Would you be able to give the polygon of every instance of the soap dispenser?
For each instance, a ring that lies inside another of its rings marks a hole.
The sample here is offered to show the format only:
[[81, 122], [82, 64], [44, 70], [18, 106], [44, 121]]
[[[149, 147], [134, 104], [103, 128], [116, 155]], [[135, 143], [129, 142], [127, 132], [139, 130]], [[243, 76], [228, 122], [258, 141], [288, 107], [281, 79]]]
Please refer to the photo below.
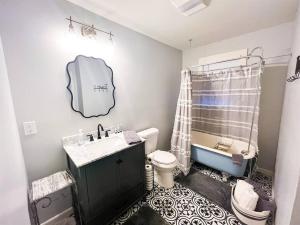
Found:
[[84, 143], [84, 133], [82, 129], [79, 129], [78, 134], [78, 143], [79, 145], [83, 145]]

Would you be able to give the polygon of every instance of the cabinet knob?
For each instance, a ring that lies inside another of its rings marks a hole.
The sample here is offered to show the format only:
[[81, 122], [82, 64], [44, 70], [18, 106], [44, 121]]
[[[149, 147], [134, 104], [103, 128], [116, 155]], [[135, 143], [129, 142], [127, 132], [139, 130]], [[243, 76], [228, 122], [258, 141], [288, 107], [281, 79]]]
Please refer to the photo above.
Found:
[[119, 158], [116, 162], [118, 163], [116, 164], [121, 164], [123, 161], [120, 159]]

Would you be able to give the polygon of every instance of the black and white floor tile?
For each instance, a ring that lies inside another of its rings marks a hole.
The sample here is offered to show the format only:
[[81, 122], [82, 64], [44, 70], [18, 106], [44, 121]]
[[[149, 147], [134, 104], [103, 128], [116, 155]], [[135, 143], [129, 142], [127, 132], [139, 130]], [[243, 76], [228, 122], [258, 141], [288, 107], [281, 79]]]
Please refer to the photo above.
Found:
[[161, 215], [163, 219], [172, 225], [236, 225], [240, 224], [235, 216], [196, 193], [185, 187], [176, 182], [174, 187], [170, 189], [163, 188], [156, 185], [152, 192], [146, 197], [146, 201], [142, 201], [138, 202], [135, 206], [130, 209], [117, 220], [112, 225], [121, 225], [136, 212], [137, 212], [139, 208], [145, 204], [147, 204]]
[[200, 195], [183, 186], [178, 183], [171, 189], [165, 189], [160, 187], [156, 187], [150, 194], [148, 203], [154, 210], [159, 211], [160, 215], [168, 222], [173, 225], [181, 225], [216, 224], [239, 224], [235, 217], [220, 207], [209, 201]]
[[[132, 207], [113, 223], [113, 225], [120, 225], [124, 223], [144, 205], [148, 205], [162, 216], [166, 221], [172, 225], [236, 225], [240, 224], [236, 217], [219, 206], [208, 200], [199, 194], [177, 183], [176, 182], [174, 187], [170, 189], [166, 189], [155, 185], [155, 188], [147, 195], [145, 200], [139, 202]], [[258, 172], [253, 176], [253, 180], [258, 183], [268, 196], [271, 196], [272, 190], [272, 178], [264, 175]], [[217, 180], [224, 182], [222, 179], [222, 175], [220, 172], [199, 164], [195, 164], [192, 166], [200, 172]], [[231, 178], [226, 182], [231, 186], [236, 184], [237, 178]], [[175, 170], [174, 175], [180, 174], [180, 170]], [[272, 220], [270, 219], [267, 224], [272, 224]]]
[[[254, 173], [252, 177], [252, 181], [256, 182], [257, 188], [261, 191], [262, 191], [264, 195], [268, 197], [269, 200], [272, 200], [273, 196], [272, 195], [272, 187], [273, 181], [271, 176], [268, 176], [258, 171]], [[193, 163], [193, 167], [203, 174], [222, 182], [224, 182], [222, 179], [222, 175], [220, 171], [215, 170], [204, 165], [197, 163]], [[230, 177], [226, 183], [228, 183], [231, 187], [235, 185], [238, 179], [234, 177]], [[271, 214], [267, 222], [268, 225], [274, 224], [272, 222], [273, 219]]]
[[258, 184], [260, 188], [269, 199], [272, 199], [272, 177], [264, 175], [264, 174], [260, 172], [257, 172], [253, 175], [252, 180]]
[[[252, 175], [252, 181], [256, 182], [258, 190], [259, 188], [263, 193], [264, 195], [268, 197], [269, 200], [272, 200], [273, 196], [272, 195], [272, 187], [273, 181], [271, 176], [268, 176], [258, 171]], [[221, 179], [218, 177], [222, 177], [221, 173], [218, 171], [205, 166], [205, 165], [194, 163], [193, 166], [195, 168], [200, 172], [211, 177], [216, 179], [222, 182], [225, 182]], [[234, 177], [230, 177], [227, 183], [231, 186], [235, 185], [238, 179]], [[271, 214], [267, 222], [268, 225], [274, 224], [273, 223], [273, 218], [272, 214]]]
[[142, 201], [140, 201], [134, 205], [129, 209], [115, 221], [111, 224], [114, 225], [120, 225], [124, 223], [133, 215], [144, 205], [147, 204], [146, 201], [140, 200]]
[[[204, 165], [198, 163], [194, 163], [193, 166], [196, 169], [203, 174], [222, 182], [224, 182], [222, 178], [222, 176], [221, 172], [208, 167]], [[229, 177], [227, 183], [231, 186], [235, 185], [237, 181], [237, 178], [233, 177]]]

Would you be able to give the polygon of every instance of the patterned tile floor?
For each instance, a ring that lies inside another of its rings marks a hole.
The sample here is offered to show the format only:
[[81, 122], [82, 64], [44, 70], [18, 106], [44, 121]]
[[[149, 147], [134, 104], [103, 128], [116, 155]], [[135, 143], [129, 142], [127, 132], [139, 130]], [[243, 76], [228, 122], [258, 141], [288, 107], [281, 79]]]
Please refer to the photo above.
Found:
[[[257, 186], [265, 196], [267, 196], [271, 201], [273, 197], [272, 194], [272, 186], [273, 182], [272, 177], [266, 175], [260, 172], [256, 172], [252, 177], [252, 181], [256, 182]], [[220, 171], [215, 170], [204, 165], [196, 163], [195, 164], [194, 162], [193, 167], [197, 169], [202, 173], [213, 178], [222, 182], [224, 182], [222, 179], [222, 175]], [[231, 186], [235, 185], [238, 179], [234, 177], [230, 177], [226, 183], [227, 183]], [[267, 222], [267, 225], [272, 225], [273, 223], [273, 218], [271, 213]]]
[[[113, 225], [121, 225], [144, 205], [147, 204], [156, 211], [168, 222], [172, 225], [235, 225], [240, 224], [236, 217], [217, 205], [191, 190], [177, 183], [176, 182], [174, 187], [170, 189], [166, 189], [155, 185], [155, 188], [147, 195], [145, 200], [139, 202], [132, 207], [113, 223]], [[256, 181], [261, 185], [261, 187], [268, 196], [271, 196], [272, 190], [272, 179], [260, 173], [256, 173], [252, 179]], [[223, 182], [221, 174], [222, 173], [199, 164], [192, 165], [200, 172], [215, 179]], [[231, 186], [236, 183], [236, 178], [231, 178], [226, 182]], [[271, 219], [267, 224], [272, 224]], [[175, 176], [179, 173], [177, 170]]]
[[175, 182], [175, 186], [171, 189], [167, 189], [160, 187], [156, 185], [152, 192], [147, 196], [145, 201], [140, 201], [125, 213], [116, 221], [112, 225], [118, 225], [122, 224], [135, 213], [138, 211], [141, 206], [147, 204], [153, 209], [159, 213], [166, 221], [172, 225], [204, 225], [208, 224], [221, 225], [225, 225], [229, 224], [234, 225], [240, 224], [235, 217], [235, 216], [229, 213], [220, 207], [209, 201], [200, 195], [181, 185]]

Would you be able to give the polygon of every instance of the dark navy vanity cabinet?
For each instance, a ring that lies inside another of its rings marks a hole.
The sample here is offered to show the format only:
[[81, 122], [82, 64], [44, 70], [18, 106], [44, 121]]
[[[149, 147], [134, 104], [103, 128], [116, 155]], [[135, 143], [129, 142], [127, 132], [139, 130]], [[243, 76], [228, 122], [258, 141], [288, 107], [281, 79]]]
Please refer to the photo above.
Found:
[[[146, 193], [145, 188], [145, 181], [144, 177], [145, 171], [145, 153], [144, 142], [138, 144], [111, 155], [90, 163], [84, 166], [77, 168], [68, 156], [68, 166], [77, 183], [78, 191], [78, 199], [80, 203], [80, 210], [74, 203], [74, 206], [76, 213], [81, 212], [83, 223], [85, 225], [103, 225], [108, 224], [111, 222], [134, 203], [142, 197]], [[72, 190], [74, 198], [75, 196], [75, 190]]]

